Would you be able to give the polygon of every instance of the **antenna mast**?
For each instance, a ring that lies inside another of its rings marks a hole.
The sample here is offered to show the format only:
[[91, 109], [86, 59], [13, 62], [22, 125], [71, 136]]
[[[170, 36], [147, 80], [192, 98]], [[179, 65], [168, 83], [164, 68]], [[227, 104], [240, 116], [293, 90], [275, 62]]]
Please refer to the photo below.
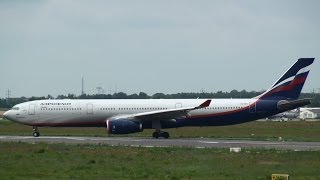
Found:
[[84, 93], [84, 78], [82, 76], [82, 86], [81, 95], [85, 94]]

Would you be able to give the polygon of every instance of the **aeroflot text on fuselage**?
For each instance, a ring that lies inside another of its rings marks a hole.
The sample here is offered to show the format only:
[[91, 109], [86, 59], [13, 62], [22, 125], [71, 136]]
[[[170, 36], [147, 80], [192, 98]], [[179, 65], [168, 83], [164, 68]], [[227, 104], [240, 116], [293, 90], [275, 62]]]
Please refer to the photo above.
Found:
[[66, 106], [70, 106], [73, 104], [69, 103], [65, 103], [61, 102], [62, 103], [42, 103], [39, 105], [44, 106], [51, 106], [49, 105], [56, 106], [61, 106], [59, 105], [63, 106], [62, 105]]

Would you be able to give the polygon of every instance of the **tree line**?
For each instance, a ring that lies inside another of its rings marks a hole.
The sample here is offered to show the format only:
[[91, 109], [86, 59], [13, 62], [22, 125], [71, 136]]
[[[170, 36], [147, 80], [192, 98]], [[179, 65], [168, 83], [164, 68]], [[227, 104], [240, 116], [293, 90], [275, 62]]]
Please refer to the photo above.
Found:
[[[73, 94], [63, 95], [58, 95], [56, 98], [50, 95], [38, 97], [33, 96], [29, 98], [23, 97], [18, 98], [0, 99], [0, 108], [10, 108], [17, 104], [24, 102], [36, 100], [47, 99], [183, 99], [204, 98], [202, 99], [209, 98], [250, 98], [255, 97], [261, 94], [263, 92], [241, 90], [243, 91], [233, 90], [229, 92], [218, 91], [209, 93], [205, 92], [197, 93], [178, 93], [172, 94], [156, 93], [152, 95], [149, 95], [143, 92], [131, 94], [127, 94], [123, 92], [116, 93], [112, 94], [87, 94], [77, 95]], [[312, 101], [309, 107], [320, 107], [320, 93], [301, 93], [300, 98], [312, 98]]]

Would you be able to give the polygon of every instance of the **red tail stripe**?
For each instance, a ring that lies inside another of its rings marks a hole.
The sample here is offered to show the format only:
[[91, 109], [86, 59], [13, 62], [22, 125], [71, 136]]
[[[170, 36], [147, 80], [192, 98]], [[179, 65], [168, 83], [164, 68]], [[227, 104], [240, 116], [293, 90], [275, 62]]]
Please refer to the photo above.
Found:
[[295, 86], [300, 84], [304, 83], [307, 77], [299, 77], [301, 78], [296, 78], [289, 83], [289, 84], [285, 86], [281, 86], [269, 92], [267, 95], [269, 95], [277, 92], [286, 91], [292, 90]]

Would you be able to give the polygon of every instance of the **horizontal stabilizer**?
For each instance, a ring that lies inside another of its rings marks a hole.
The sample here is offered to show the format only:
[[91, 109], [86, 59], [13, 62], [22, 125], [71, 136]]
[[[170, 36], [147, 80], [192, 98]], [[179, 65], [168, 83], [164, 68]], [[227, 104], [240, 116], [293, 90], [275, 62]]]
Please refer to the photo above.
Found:
[[306, 99], [301, 99], [290, 101], [283, 100], [278, 102], [278, 106], [277, 104], [279, 110], [286, 110], [293, 109], [307, 105], [311, 103], [311, 99], [305, 98]]

